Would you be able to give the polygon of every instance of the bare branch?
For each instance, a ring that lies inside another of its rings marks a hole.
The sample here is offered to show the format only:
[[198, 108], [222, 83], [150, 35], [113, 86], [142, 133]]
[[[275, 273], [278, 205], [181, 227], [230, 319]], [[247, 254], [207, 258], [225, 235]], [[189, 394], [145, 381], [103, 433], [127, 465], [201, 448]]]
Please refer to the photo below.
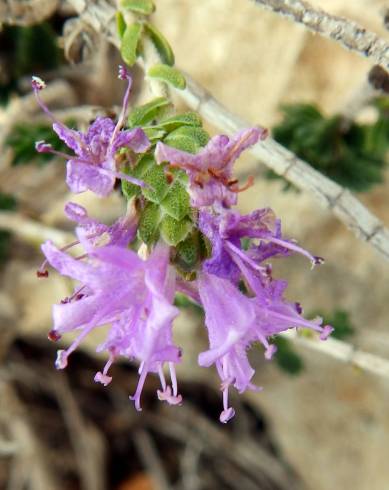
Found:
[[54, 389], [65, 420], [76, 456], [76, 460], [79, 468], [79, 473], [83, 490], [102, 490], [106, 488], [105, 481], [105, 476], [104, 457], [105, 449], [102, 437], [94, 427], [86, 422], [79, 408], [67, 381], [66, 375], [61, 375], [52, 380], [52, 385]]
[[134, 443], [141, 460], [142, 460], [146, 470], [147, 469], [153, 480], [156, 490], [168, 490], [170, 486], [167, 476], [157, 450], [150, 435], [143, 429], [139, 428], [134, 432], [133, 437]]
[[49, 227], [37, 221], [29, 219], [18, 213], [2, 211], [4, 212], [0, 212], [0, 228], [14, 233], [17, 237], [35, 246], [40, 246], [43, 240], [51, 240], [58, 246], [63, 246], [73, 241], [75, 235], [55, 228]]
[[376, 63], [387, 69], [389, 68], [389, 44], [374, 33], [368, 31], [363, 27], [354, 22], [344, 18], [331, 15], [320, 9], [315, 9], [307, 2], [300, 0], [254, 0], [255, 3], [305, 26], [312, 31], [337, 42], [347, 49], [357, 53], [362, 56], [370, 58]]
[[[279, 175], [283, 176], [301, 190], [308, 191], [325, 207], [331, 209], [334, 214], [360, 239], [370, 243], [380, 254], [389, 260], [389, 231], [377, 217], [373, 214], [355, 197], [347, 190], [323, 175], [271, 138], [267, 139], [251, 148], [251, 152], [259, 160]], [[232, 113], [220, 103], [186, 74], [187, 88], [183, 91], [176, 91], [177, 95], [181, 97], [191, 109], [195, 110], [210, 123], [222, 129], [228, 133], [232, 133], [238, 130], [249, 127], [251, 124]]]
[[315, 350], [348, 364], [354, 365], [364, 371], [369, 372], [389, 379], [389, 360], [383, 358], [373, 354], [359, 350], [354, 346], [343, 341], [332, 338], [328, 339], [324, 342], [316, 337], [308, 337], [300, 335], [296, 330], [289, 330], [280, 335], [292, 340], [297, 343]]

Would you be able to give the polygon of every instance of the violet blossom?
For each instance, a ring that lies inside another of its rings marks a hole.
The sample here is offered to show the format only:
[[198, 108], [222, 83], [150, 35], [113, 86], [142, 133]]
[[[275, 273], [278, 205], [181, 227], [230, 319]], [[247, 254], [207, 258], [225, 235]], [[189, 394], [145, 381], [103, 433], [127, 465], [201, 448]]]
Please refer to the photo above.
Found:
[[237, 203], [237, 193], [247, 189], [253, 183], [251, 178], [246, 186], [239, 188], [237, 180], [232, 178], [233, 164], [243, 151], [256, 143], [260, 139], [264, 139], [267, 134], [266, 130], [255, 128], [239, 131], [232, 139], [225, 135], [219, 135], [212, 138], [204, 148], [194, 155], [190, 153], [173, 148], [161, 142], [157, 143], [155, 154], [156, 162], [160, 164], [167, 161], [171, 167], [184, 168], [189, 178], [189, 193], [191, 197], [191, 202], [194, 207], [199, 207], [215, 205], [229, 207]]
[[[226, 422], [235, 415], [233, 409], [228, 406], [228, 386], [233, 385], [239, 392], [257, 388], [250, 382], [254, 372], [248, 361], [246, 352], [252, 343], [258, 341], [264, 345], [266, 358], [271, 359], [276, 350], [275, 345], [269, 342], [274, 335], [291, 328], [307, 328], [318, 332], [322, 340], [326, 339], [333, 329], [329, 326], [321, 326], [322, 321], [320, 317], [310, 321], [302, 317], [302, 310], [299, 304], [286, 301], [283, 296], [288, 282], [272, 279], [270, 267], [263, 266], [262, 262], [272, 256], [287, 255], [291, 252], [300, 252], [309, 257], [315, 265], [323, 260], [312, 256], [292, 242], [282, 238], [280, 224], [270, 209], [266, 208], [244, 216], [234, 211], [226, 211], [217, 216], [205, 211], [200, 211], [199, 226], [212, 243], [212, 257], [203, 263], [203, 272], [199, 275], [198, 285], [201, 302], [205, 310], [205, 320], [208, 331], [210, 350], [199, 354], [199, 364], [206, 367], [215, 364], [222, 382], [223, 400], [223, 410], [219, 420]], [[254, 244], [248, 251], [242, 250], [241, 239], [246, 237], [260, 239], [259, 244]], [[238, 287], [240, 280], [244, 280], [248, 294], [243, 294]]]
[[[65, 333], [76, 330], [81, 332], [68, 349], [58, 351], [56, 366], [60, 370], [66, 367], [69, 356], [92, 330], [106, 324], [112, 324], [107, 339], [98, 349], [109, 352], [109, 359], [103, 371], [96, 374], [95, 380], [106, 385], [111, 379], [107, 371], [116, 357], [121, 356], [140, 362], [138, 386], [133, 398], [136, 408], [140, 410], [140, 397], [147, 374], [154, 371], [160, 375], [162, 389], [158, 393], [158, 398], [172, 404], [181, 404], [181, 397], [177, 391], [177, 384], [174, 365], [181, 360], [181, 350], [174, 345], [172, 338], [172, 322], [178, 313], [178, 309], [172, 305], [175, 291], [175, 273], [169, 262], [169, 247], [162, 244], [158, 245], [147, 260], [142, 260], [135, 252], [116, 245], [94, 248], [89, 251], [88, 262], [75, 259], [57, 248], [49, 241], [42, 245], [42, 249], [49, 263], [62, 274], [70, 277], [80, 283], [71, 299], [53, 306], [54, 326], [48, 337], [56, 341]], [[167, 362], [171, 374], [172, 386], [167, 385], [163, 371], [163, 366]]]
[[119, 78], [129, 81], [124, 97], [122, 110], [116, 125], [109, 117], [97, 117], [85, 133], [69, 128], [54, 117], [42, 100], [39, 93], [46, 85], [39, 77], [33, 77], [32, 85], [39, 104], [53, 122], [53, 129], [59, 137], [76, 154], [70, 155], [54, 150], [51, 145], [43, 141], [36, 142], [36, 148], [38, 152], [58, 154], [67, 160], [67, 170], [66, 181], [71, 191], [77, 193], [83, 192], [89, 189], [100, 196], [106, 196], [112, 191], [116, 178], [123, 179], [140, 186], [144, 186], [143, 182], [120, 171], [116, 157], [116, 153], [120, 148], [127, 147], [136, 153], [144, 153], [150, 146], [150, 142], [141, 128], [126, 130], [122, 129], [127, 114], [130, 90], [132, 81], [125, 68], [119, 67]]

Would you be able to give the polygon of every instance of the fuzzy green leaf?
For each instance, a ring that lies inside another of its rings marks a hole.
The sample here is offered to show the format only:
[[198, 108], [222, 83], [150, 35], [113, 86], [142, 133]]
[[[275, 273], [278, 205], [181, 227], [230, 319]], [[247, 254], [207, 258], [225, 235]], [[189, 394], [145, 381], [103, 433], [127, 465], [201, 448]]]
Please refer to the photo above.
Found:
[[140, 40], [142, 32], [142, 23], [134, 23], [127, 26], [124, 32], [121, 42], [121, 54], [123, 59], [129, 67], [130, 66], [134, 65], [137, 59], [137, 52], [138, 44]]
[[164, 142], [170, 146], [180, 150], [185, 151], [189, 153], [196, 154], [201, 148], [196, 141], [189, 137], [180, 135], [176, 135], [171, 138], [169, 134], [168, 137], [164, 139]]
[[184, 240], [193, 228], [193, 223], [188, 218], [178, 221], [168, 215], [165, 215], [162, 220], [160, 226], [160, 230], [162, 238], [164, 239], [166, 243], [172, 246], [177, 246], [180, 242]]
[[148, 76], [162, 81], [178, 89], [183, 90], [186, 86], [186, 82], [184, 77], [182, 73], [177, 69], [165, 64], [154, 64], [148, 71]]
[[185, 272], [190, 272], [194, 270], [196, 266], [200, 259], [201, 254], [200, 250], [201, 246], [199, 240], [199, 234], [196, 230], [195, 232], [191, 233], [188, 237], [177, 245], [176, 254], [174, 261], [175, 265]]
[[154, 12], [155, 8], [154, 2], [151, 0], [120, 0], [119, 4], [123, 9], [132, 11], [138, 14], [146, 15], [150, 15]]
[[165, 197], [169, 189], [169, 185], [162, 165], [158, 165], [155, 163], [149, 167], [142, 177], [145, 183], [151, 186], [142, 188], [142, 193], [146, 199], [155, 203], [160, 204]]
[[149, 36], [157, 51], [163, 63], [170, 66], [173, 66], [175, 61], [173, 50], [168, 42], [161, 32], [153, 25], [149, 23], [145, 23], [145, 31]]
[[[150, 155], [147, 154], [139, 160], [134, 168], [129, 168], [125, 170], [125, 174], [126, 173], [141, 180], [143, 180], [144, 175], [149, 168], [154, 164], [154, 158]], [[125, 180], [122, 180], [121, 182], [123, 194], [129, 199], [140, 194], [142, 189], [140, 187]]]
[[163, 120], [158, 123], [158, 127], [162, 128], [168, 132], [170, 132], [182, 126], [187, 126], [202, 127], [202, 120], [200, 116], [195, 112], [185, 112], [187, 113], [177, 114]]
[[148, 139], [153, 143], [162, 140], [166, 135], [166, 131], [153, 127], [149, 127], [145, 126], [147, 127], [143, 127], [143, 129]]
[[145, 243], [149, 245], [155, 242], [158, 238], [159, 234], [158, 229], [160, 222], [161, 218], [161, 214], [159, 206], [153, 203], [148, 203], [145, 207], [140, 216], [139, 224], [138, 229], [138, 237]]
[[197, 153], [200, 149], [208, 143], [209, 139], [209, 135], [200, 127], [183, 126], [173, 131], [165, 137], [164, 142], [170, 146], [193, 154]]
[[124, 35], [126, 28], [126, 23], [123, 14], [119, 11], [117, 11], [116, 14], [116, 21], [117, 31], [120, 39], [122, 39]]
[[171, 107], [170, 101], [164, 97], [158, 97], [147, 103], [141, 106], [135, 108], [130, 114], [128, 118], [128, 126], [133, 127], [144, 126], [158, 117], [168, 109]]
[[190, 213], [190, 202], [189, 195], [185, 187], [179, 180], [175, 180], [169, 189], [165, 197], [161, 203], [161, 206], [164, 212], [170, 216], [178, 220], [182, 219]]

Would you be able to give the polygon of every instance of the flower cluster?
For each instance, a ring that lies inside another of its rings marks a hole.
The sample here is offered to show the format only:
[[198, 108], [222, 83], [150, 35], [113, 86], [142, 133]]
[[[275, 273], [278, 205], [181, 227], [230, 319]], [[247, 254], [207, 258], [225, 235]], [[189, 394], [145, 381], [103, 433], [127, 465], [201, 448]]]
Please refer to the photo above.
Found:
[[[173, 302], [177, 292], [185, 294], [204, 309], [210, 348], [199, 354], [198, 363], [205, 368], [214, 365], [220, 377], [223, 405], [219, 421], [226, 423], [235, 413], [228, 400], [230, 386], [234, 387], [241, 393], [247, 390], [261, 390], [253, 382], [254, 370], [248, 359], [248, 351], [255, 342], [263, 345], [265, 358], [270, 360], [276, 350], [273, 340], [274, 336], [290, 328], [307, 328], [317, 332], [324, 341], [333, 329], [329, 326], [322, 326], [320, 317], [310, 321], [303, 317], [301, 305], [285, 300], [286, 281], [273, 278], [270, 260], [275, 257], [287, 257], [297, 253], [305, 255], [314, 266], [324, 260], [312, 255], [282, 235], [280, 222], [270, 208], [260, 209], [244, 216], [231, 207], [237, 203], [237, 194], [252, 184], [252, 179], [242, 188], [233, 176], [233, 164], [243, 151], [266, 137], [266, 131], [256, 128], [243, 130], [231, 138], [223, 135], [213, 137], [195, 154], [170, 146], [162, 141], [151, 144], [142, 128], [125, 129], [131, 78], [122, 68], [119, 77], [129, 80], [122, 111], [116, 124], [109, 118], [96, 118], [85, 134], [68, 128], [56, 119], [42, 102], [39, 92], [45, 85], [39, 78], [33, 78], [33, 86], [40, 104], [53, 121], [53, 129], [75, 155], [60, 154], [67, 160], [67, 184], [72, 192], [92, 191], [103, 197], [113, 191], [116, 178], [134, 184], [137, 190], [128, 199], [127, 214], [109, 226], [92, 219], [84, 208], [74, 203], [67, 203], [65, 210], [67, 217], [76, 223], [77, 241], [59, 250], [50, 240], [41, 246], [46, 259], [39, 271], [39, 276], [47, 276], [46, 265], [50, 265], [60, 273], [78, 281], [74, 293], [53, 307], [54, 324], [48, 338], [57, 341], [68, 331], [79, 330], [79, 335], [66, 350], [59, 350], [56, 365], [59, 370], [66, 367], [69, 356], [92, 330], [104, 325], [110, 326], [106, 339], [97, 349], [108, 354], [108, 360], [102, 371], [95, 374], [95, 380], [107, 386], [111, 381], [109, 369], [114, 360], [121, 356], [139, 364], [139, 382], [132, 399], [137, 410], [141, 410], [141, 393], [148, 373], [157, 373], [162, 387], [157, 393], [159, 399], [174, 405], [182, 402], [177, 383], [175, 365], [181, 361], [182, 351], [173, 341], [173, 322], [179, 313]], [[155, 215], [153, 233], [141, 242], [143, 227]], [[68, 249], [75, 244], [81, 245], [85, 252], [79, 257], [69, 256]], [[40, 152], [55, 152], [42, 140], [35, 145]], [[183, 204], [182, 191], [186, 194], [190, 213], [176, 210]], [[148, 166], [143, 179], [134, 176], [146, 161]], [[132, 157], [121, 167], [123, 149], [130, 151]], [[172, 201], [165, 202], [173, 185], [175, 190]], [[179, 234], [172, 238], [172, 226]], [[168, 232], [157, 229], [169, 226]], [[149, 175], [154, 176], [151, 182], [146, 182]], [[165, 378], [168, 370], [170, 381]]]

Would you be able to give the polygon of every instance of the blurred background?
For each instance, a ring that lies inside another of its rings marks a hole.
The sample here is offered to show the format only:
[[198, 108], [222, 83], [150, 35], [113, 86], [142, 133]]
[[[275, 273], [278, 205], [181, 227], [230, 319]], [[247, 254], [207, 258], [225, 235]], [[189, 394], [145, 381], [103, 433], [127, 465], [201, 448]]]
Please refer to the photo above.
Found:
[[[68, 490], [229, 489], [386, 490], [389, 486], [389, 379], [369, 374], [317, 352], [281, 340], [275, 362], [264, 362], [262, 352], [253, 348], [252, 361], [257, 368], [256, 381], [265, 391], [231, 398], [238, 415], [226, 427], [217, 422], [221, 399], [217, 375], [196, 365], [197, 354], [207, 346], [201, 311], [186, 306], [175, 328], [177, 343], [184, 347], [184, 363], [177, 369], [185, 405], [167, 408], [155, 401], [156, 380], [148, 379], [143, 412], [137, 414], [127, 396], [134, 391], [137, 377], [135, 367], [122, 362], [113, 368], [113, 383], [107, 388], [94, 384], [93, 377], [104, 361], [94, 351], [106, 332], [102, 331], [87, 339], [64, 373], [54, 370], [55, 347], [45, 339], [51, 326], [51, 305], [70, 294], [72, 283], [52, 272], [47, 280], [37, 280], [36, 271], [42, 261], [39, 244], [49, 237], [60, 246], [73, 241], [72, 228], [63, 214], [64, 204], [70, 199], [86, 206], [92, 215], [109, 224], [124, 211], [120, 190], [104, 201], [89, 193], [71, 197], [64, 182], [65, 162], [34, 154], [34, 140], [53, 139], [50, 126], [30, 94], [30, 75], [39, 75], [47, 81], [46, 101], [61, 119], [82, 129], [98, 114], [111, 114], [120, 103], [123, 85], [115, 79], [120, 56], [102, 37], [78, 22], [72, 2], [53, 0], [7, 1], [0, 5], [0, 489]], [[275, 138], [331, 178], [352, 190], [373, 213], [389, 225], [389, 185], [387, 164], [389, 145], [389, 88], [369, 94], [372, 63], [248, 1], [208, 0], [203, 2], [158, 0], [153, 20], [172, 45], [178, 67], [188, 73], [232, 111], [254, 124], [268, 126]], [[235, 167], [240, 175], [255, 168], [256, 185], [239, 197], [242, 212], [269, 205], [282, 220], [285, 232], [315, 254], [326, 258], [326, 264], [312, 271], [304, 259], [297, 257], [276, 264], [276, 275], [289, 279], [288, 298], [301, 302], [308, 317], [319, 313], [336, 326], [335, 336], [364, 350], [389, 359], [388, 290], [388, 264], [368, 245], [361, 242], [309, 195], [298, 191], [269, 173], [264, 166], [246, 154]], [[387, 0], [311, 0], [311, 4], [357, 22], [389, 41], [389, 32], [385, 26]], [[134, 69], [133, 105], [148, 100], [140, 67]], [[219, 130], [207, 125], [211, 135]], [[177, 98], [178, 110], [186, 108]]]

